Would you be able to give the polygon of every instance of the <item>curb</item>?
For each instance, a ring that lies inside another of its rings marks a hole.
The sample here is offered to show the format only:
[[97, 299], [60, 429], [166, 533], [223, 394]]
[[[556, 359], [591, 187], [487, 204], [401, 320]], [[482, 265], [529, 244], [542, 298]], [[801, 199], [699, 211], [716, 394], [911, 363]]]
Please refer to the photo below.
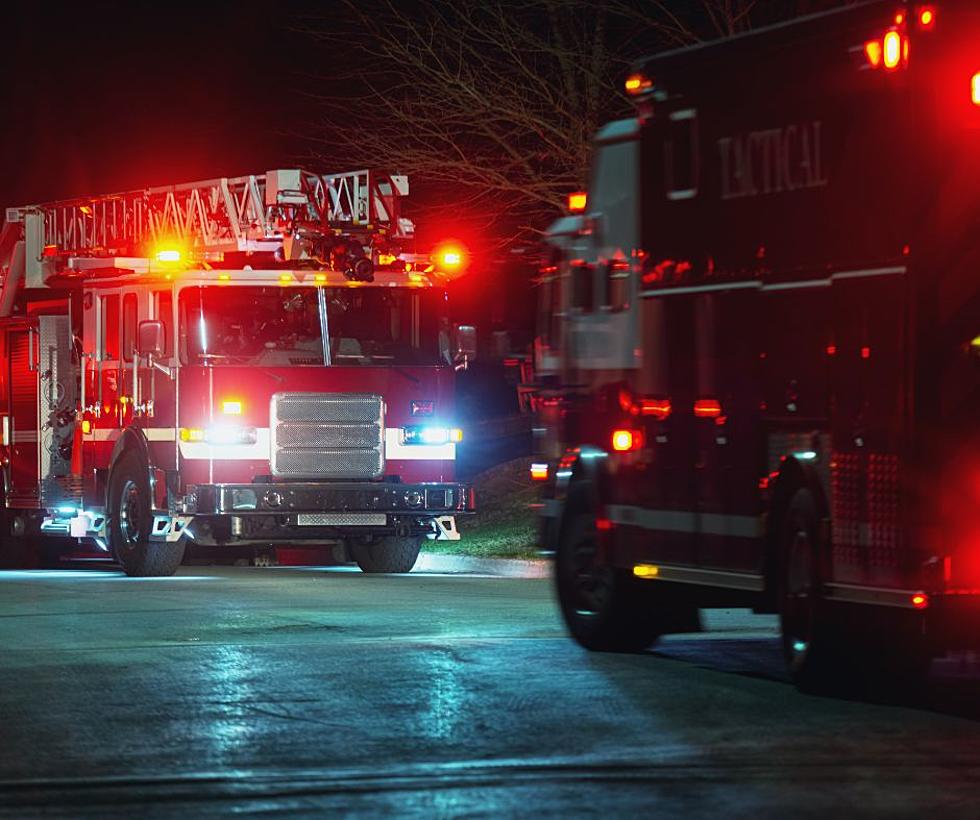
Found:
[[422, 552], [412, 572], [427, 572], [457, 574], [477, 574], [516, 578], [529, 578], [538, 579], [550, 577], [552, 561], [546, 560], [528, 560], [483, 558]]

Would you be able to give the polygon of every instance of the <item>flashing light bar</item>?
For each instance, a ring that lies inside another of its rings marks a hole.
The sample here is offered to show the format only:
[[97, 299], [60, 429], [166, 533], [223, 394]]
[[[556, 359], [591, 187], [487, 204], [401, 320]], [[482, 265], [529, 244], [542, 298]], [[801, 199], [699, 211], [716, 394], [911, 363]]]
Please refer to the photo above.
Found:
[[973, 74], [971, 82], [971, 98], [974, 105], [980, 106], [980, 72]]
[[226, 415], [242, 415], [243, 405], [240, 400], [226, 400], [222, 402], [222, 413]]
[[641, 73], [634, 73], [627, 77], [624, 84], [626, 92], [631, 96], [638, 96], [652, 89], [654, 84], [653, 79]]

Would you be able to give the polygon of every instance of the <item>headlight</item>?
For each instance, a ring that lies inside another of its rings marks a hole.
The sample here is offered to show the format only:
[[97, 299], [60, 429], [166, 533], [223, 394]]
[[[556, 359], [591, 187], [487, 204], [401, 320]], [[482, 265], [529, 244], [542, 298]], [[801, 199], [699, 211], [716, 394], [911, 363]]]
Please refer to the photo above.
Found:
[[201, 442], [216, 445], [248, 445], [257, 443], [257, 429], [252, 427], [229, 425], [215, 425], [205, 429], [193, 428], [180, 428], [180, 440], [186, 442]]
[[462, 441], [462, 430], [457, 428], [423, 425], [405, 427], [403, 434], [403, 442], [407, 444], [442, 445], [449, 443], [458, 443]]

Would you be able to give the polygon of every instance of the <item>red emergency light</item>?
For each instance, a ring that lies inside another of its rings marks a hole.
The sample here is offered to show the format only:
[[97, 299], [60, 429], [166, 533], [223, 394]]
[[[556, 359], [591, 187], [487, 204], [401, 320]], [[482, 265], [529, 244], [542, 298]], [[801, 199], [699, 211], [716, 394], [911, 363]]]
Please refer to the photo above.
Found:
[[891, 71], [895, 70], [901, 65], [903, 57], [903, 36], [897, 31], [893, 30], [886, 33], [882, 42], [882, 63], [885, 69]]
[[584, 212], [587, 206], [587, 193], [579, 191], [569, 194], [567, 205], [569, 213], [579, 213]]
[[971, 98], [974, 105], [980, 106], [980, 72], [978, 72], [973, 75], [971, 82]]
[[625, 429], [617, 429], [612, 432], [611, 441], [612, 449], [617, 452], [627, 452], [639, 449], [642, 445], [643, 438], [641, 431]]

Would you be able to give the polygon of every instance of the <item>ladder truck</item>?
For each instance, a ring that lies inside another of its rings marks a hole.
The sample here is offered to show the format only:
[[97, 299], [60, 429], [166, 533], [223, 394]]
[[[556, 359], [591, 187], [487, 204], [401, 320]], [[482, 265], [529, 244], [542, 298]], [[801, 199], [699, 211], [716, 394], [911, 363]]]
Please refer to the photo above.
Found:
[[540, 276], [541, 316], [537, 344], [539, 446], [534, 475], [544, 489], [542, 538], [555, 557], [558, 597], [571, 636], [591, 650], [636, 650], [695, 622], [698, 607], [746, 606], [780, 615], [784, 655], [793, 681], [807, 690], [921, 681], [935, 654], [980, 646], [980, 432], [976, 416], [980, 369], [980, 53], [980, 9], [974, 0], [915, 2], [872, 0], [728, 39], [656, 55], [637, 63], [625, 86], [636, 103], [635, 116], [608, 124], [597, 134], [591, 183], [548, 233], [549, 259]]
[[208, 549], [277, 545], [332, 545], [367, 572], [408, 572], [414, 565], [424, 538], [459, 539], [455, 521], [475, 508], [471, 488], [454, 480], [454, 455], [463, 435], [454, 416], [454, 375], [475, 356], [475, 329], [448, 324], [446, 285], [464, 267], [460, 248], [447, 244], [431, 254], [413, 253], [414, 224], [400, 213], [408, 178], [369, 170], [327, 175], [281, 168], [264, 174], [210, 180], [7, 209], [0, 237], [0, 560], [17, 561], [37, 542], [112, 556], [132, 577], [174, 574], [190, 542]]

